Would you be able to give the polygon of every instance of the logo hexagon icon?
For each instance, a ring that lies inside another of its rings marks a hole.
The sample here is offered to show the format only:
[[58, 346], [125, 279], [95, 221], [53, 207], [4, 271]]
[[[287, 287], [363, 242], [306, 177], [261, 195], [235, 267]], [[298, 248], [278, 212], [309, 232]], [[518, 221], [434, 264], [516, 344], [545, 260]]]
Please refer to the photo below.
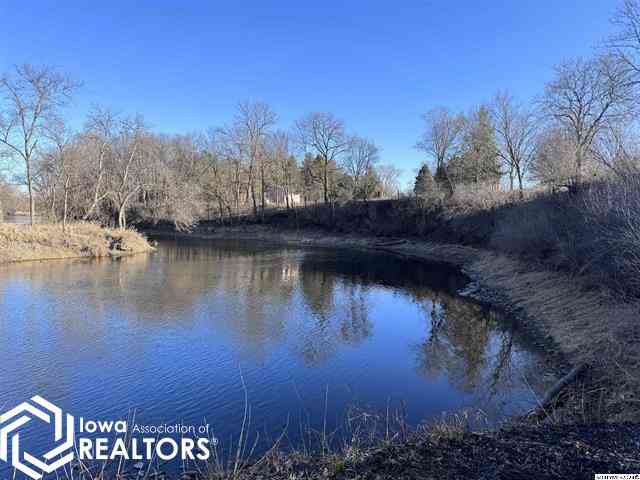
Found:
[[[24, 402], [10, 410], [0, 415], [0, 459], [8, 463], [8, 448], [10, 442], [11, 448], [11, 465], [17, 470], [35, 480], [40, 480], [45, 473], [50, 473], [72, 461], [74, 457], [74, 417], [68, 413], [64, 416], [61, 409], [40, 396], [34, 396], [28, 402]], [[19, 428], [36, 418], [50, 424], [53, 419], [55, 447], [38, 458], [21, 448]]]

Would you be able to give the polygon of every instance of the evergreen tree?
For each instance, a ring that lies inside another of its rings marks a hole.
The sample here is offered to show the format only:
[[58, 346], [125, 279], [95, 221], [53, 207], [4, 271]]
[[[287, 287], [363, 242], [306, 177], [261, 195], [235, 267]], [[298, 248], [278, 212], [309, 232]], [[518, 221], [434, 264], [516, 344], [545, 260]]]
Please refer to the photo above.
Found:
[[486, 106], [482, 106], [473, 113], [468, 121], [462, 144], [461, 154], [452, 158], [449, 163], [447, 172], [452, 181], [456, 184], [488, 184], [497, 186], [500, 180], [501, 172], [494, 126], [491, 120], [490, 113]]
[[416, 177], [414, 188], [414, 194], [418, 197], [427, 197], [432, 195], [436, 193], [436, 185], [429, 169], [425, 163], [419, 171]]

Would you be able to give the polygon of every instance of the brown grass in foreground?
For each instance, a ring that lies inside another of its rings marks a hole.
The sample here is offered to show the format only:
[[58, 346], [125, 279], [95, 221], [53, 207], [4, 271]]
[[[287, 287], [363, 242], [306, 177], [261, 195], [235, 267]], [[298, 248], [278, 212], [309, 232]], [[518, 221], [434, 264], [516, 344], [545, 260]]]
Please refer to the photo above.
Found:
[[135, 231], [131, 230], [108, 229], [92, 223], [78, 223], [67, 225], [65, 233], [60, 225], [54, 224], [26, 225], [0, 224], [0, 264], [4, 263], [24, 261], [88, 257], [92, 258], [103, 257], [111, 257], [152, 251], [153, 249], [144, 237]]

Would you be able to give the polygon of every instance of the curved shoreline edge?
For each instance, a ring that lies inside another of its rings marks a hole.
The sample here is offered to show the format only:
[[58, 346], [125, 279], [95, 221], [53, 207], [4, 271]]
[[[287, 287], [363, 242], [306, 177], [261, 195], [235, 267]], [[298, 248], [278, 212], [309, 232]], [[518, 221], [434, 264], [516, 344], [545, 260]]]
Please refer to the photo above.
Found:
[[[616, 317], [636, 314], [639, 306], [622, 302], [609, 292], [594, 289], [588, 280], [494, 252], [455, 244], [443, 244], [414, 239], [370, 237], [350, 234], [334, 234], [319, 230], [286, 230], [260, 225], [245, 225], [234, 227], [199, 228], [191, 232], [147, 230], [148, 235], [201, 240], [243, 240], [297, 247], [320, 247], [377, 251], [405, 257], [422, 263], [446, 265], [458, 269], [471, 280], [461, 294], [506, 312], [525, 331], [545, 340], [552, 350], [548, 352], [553, 364], [563, 371], [557, 385], [558, 391], [550, 390], [536, 414], [509, 419], [505, 426], [489, 431], [470, 431], [466, 425], [442, 423], [400, 441], [324, 455], [305, 455], [274, 449], [269, 458], [248, 464], [237, 479], [357, 479], [495, 478], [593, 478], [594, 472], [636, 473], [640, 468], [638, 449], [640, 426], [635, 411], [626, 419], [624, 410], [611, 408], [589, 417], [576, 411], [587, 398], [583, 391], [604, 385], [608, 389], [606, 401], [611, 405], [630, 388], [616, 376], [626, 365], [616, 365], [616, 356], [607, 357], [616, 337]], [[553, 409], [561, 392], [566, 396], [561, 408]], [[568, 387], [579, 376], [581, 384]]]
[[[446, 265], [458, 269], [470, 279], [470, 283], [460, 294], [504, 311], [516, 321], [519, 327], [551, 346], [554, 363], [562, 368], [561, 377], [577, 367], [582, 374], [588, 364], [587, 383], [601, 386], [605, 381], [612, 403], [630, 386], [625, 383], [617, 383], [616, 379], [626, 367], [612, 351], [622, 349], [615, 342], [624, 340], [622, 331], [616, 331], [620, 319], [637, 315], [640, 310], [639, 302], [624, 302], [605, 289], [595, 289], [588, 279], [562, 272], [552, 271], [541, 266], [495, 252], [461, 245], [436, 243], [417, 239], [395, 239], [347, 234], [335, 234], [320, 230], [287, 230], [261, 225], [244, 225], [230, 227], [202, 228], [187, 232], [160, 230], [144, 230], [150, 235], [208, 240], [245, 240], [299, 247], [319, 247], [356, 249], [384, 252], [425, 263]], [[604, 421], [638, 421], [637, 412], [630, 416], [625, 415], [617, 409], [607, 409], [599, 419]]]
[[[573, 399], [565, 402], [564, 410], [570, 410], [571, 424], [552, 410], [544, 410], [544, 418], [514, 419], [505, 427], [491, 431], [470, 431], [465, 423], [438, 424], [397, 440], [380, 442], [374, 445], [350, 445], [338, 452], [304, 455], [274, 447], [268, 455], [257, 461], [248, 460], [233, 478], [237, 480], [262, 479], [276, 480], [472, 478], [593, 478], [593, 472], [637, 473], [640, 469], [639, 442], [640, 428], [635, 417], [626, 419], [613, 410], [606, 409], [600, 421], [589, 419], [582, 423], [576, 422], [575, 408], [580, 402], [580, 389], [576, 388]], [[611, 347], [603, 333], [612, 334], [606, 327], [615, 324], [616, 317], [637, 313], [637, 305], [619, 302], [610, 292], [593, 289], [586, 280], [494, 252], [455, 244], [443, 244], [414, 239], [388, 238], [333, 234], [318, 230], [284, 230], [255, 225], [198, 230], [188, 233], [149, 229], [142, 232], [151, 236], [209, 240], [243, 240], [297, 247], [314, 247], [364, 250], [402, 256], [421, 263], [446, 265], [461, 270], [471, 281], [460, 294], [505, 311], [523, 328], [547, 339], [563, 363], [563, 370], [569, 373], [584, 364], [591, 365], [584, 385], [610, 388], [606, 401], [626, 394], [627, 384], [614, 382], [616, 373], [624, 376], [625, 364], [616, 366], [617, 357], [612, 356], [606, 361]], [[22, 260], [44, 260], [42, 253], [56, 247], [66, 254], [55, 259], [111, 257], [153, 251], [144, 236], [136, 232], [104, 229], [92, 224], [74, 225], [77, 230], [63, 237], [60, 226], [49, 226], [35, 238], [20, 236], [25, 230], [0, 229], [0, 264], [8, 265], [3, 253], [39, 256]], [[212, 473], [207, 479], [230, 478]], [[71, 256], [78, 251], [85, 254]]]

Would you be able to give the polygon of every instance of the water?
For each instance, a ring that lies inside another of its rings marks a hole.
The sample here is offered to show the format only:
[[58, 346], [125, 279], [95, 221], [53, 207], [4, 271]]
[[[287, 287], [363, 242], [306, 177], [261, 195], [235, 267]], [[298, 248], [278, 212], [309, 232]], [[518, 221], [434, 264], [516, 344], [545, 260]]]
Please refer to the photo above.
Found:
[[[251, 431], [265, 440], [277, 436], [289, 422], [291, 442], [297, 441], [302, 423], [317, 427], [326, 421], [330, 430], [343, 423], [348, 406], [357, 405], [375, 413], [400, 407], [408, 422], [415, 425], [464, 408], [481, 409], [490, 423], [528, 409], [544, 389], [540, 354], [499, 315], [455, 294], [465, 283], [456, 273], [391, 256], [328, 250], [273, 247], [255, 243], [162, 240], [157, 253], [108, 261], [58, 261], [4, 266], [0, 273], [0, 407], [5, 411], [38, 393], [77, 417], [118, 420], [135, 410], [137, 422], [148, 424], [181, 422], [194, 425], [209, 423], [215, 436], [225, 443], [240, 430], [244, 409], [244, 383], [251, 408]], [[35, 451], [48, 442], [50, 432], [28, 432], [22, 440]]]

